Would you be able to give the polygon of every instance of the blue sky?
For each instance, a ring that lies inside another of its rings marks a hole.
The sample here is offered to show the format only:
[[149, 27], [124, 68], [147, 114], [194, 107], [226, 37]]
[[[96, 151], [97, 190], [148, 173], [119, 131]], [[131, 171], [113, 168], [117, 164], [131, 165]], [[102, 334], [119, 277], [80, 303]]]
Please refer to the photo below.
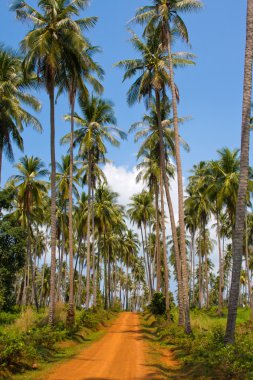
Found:
[[[239, 147], [240, 143], [240, 134], [245, 33], [246, 0], [240, 1], [223, 0], [218, 2], [211, 0], [206, 0], [202, 11], [184, 17], [188, 26], [192, 47], [191, 51], [197, 56], [197, 66], [185, 69], [181, 69], [176, 72], [176, 82], [180, 90], [181, 100], [179, 109], [181, 116], [192, 115], [192, 120], [181, 127], [181, 134], [191, 147], [190, 153], [183, 153], [183, 163], [184, 175], [188, 177], [191, 166], [201, 160], [208, 160], [216, 157], [216, 150], [224, 146], [232, 148]], [[97, 27], [89, 34], [90, 41], [102, 47], [102, 53], [96, 57], [106, 72], [104, 97], [111, 99], [114, 103], [119, 127], [126, 131], [133, 122], [140, 120], [144, 107], [139, 105], [129, 108], [126, 102], [126, 93], [130, 83], [122, 83], [122, 73], [119, 69], [113, 68], [113, 64], [119, 60], [136, 57], [136, 53], [128, 42], [129, 36], [126, 25], [133, 16], [137, 8], [149, 2], [141, 0], [130, 0], [126, 1], [116, 0], [92, 0], [89, 8], [83, 14], [98, 16], [99, 20]], [[44, 129], [43, 135], [39, 135], [30, 129], [23, 134], [26, 154], [39, 156], [49, 164], [49, 109], [48, 98], [42, 90], [38, 95], [42, 102], [43, 108], [39, 115]], [[9, 11], [10, 0], [1, 0], [0, 29], [0, 40], [11, 47], [18, 48], [20, 39], [24, 36], [28, 26], [15, 20], [15, 14]], [[109, 156], [114, 162], [115, 166], [122, 166], [131, 171], [136, 163], [135, 155], [137, 148], [133, 141], [133, 136], [129, 136], [128, 141], [123, 143], [120, 149], [110, 149]], [[68, 112], [68, 103], [66, 98], [62, 97], [58, 102], [56, 110], [57, 141], [68, 131], [69, 127], [63, 120], [63, 115]], [[12, 166], [4, 158], [3, 169], [3, 182], [14, 172]], [[59, 158], [66, 148], [60, 147], [57, 142], [57, 157]], [[175, 50], [190, 50], [187, 46], [175, 46]], [[16, 161], [22, 154], [15, 150]], [[35, 0], [30, 0], [30, 4], [35, 4]]]

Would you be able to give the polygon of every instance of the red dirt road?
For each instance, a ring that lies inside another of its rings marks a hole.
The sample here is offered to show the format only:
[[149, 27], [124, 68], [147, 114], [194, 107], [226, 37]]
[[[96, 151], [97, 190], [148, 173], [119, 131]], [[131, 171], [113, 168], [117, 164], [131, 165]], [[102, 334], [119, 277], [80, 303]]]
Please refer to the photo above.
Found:
[[161, 378], [146, 361], [147, 346], [142, 336], [140, 324], [138, 315], [133, 313], [122, 313], [109, 329], [105, 336], [99, 341], [91, 345], [89, 348], [85, 349], [75, 358], [58, 367], [51, 375], [47, 376], [47, 380], [93, 380], [98, 379], [103, 380], [120, 379], [135, 380], [142, 380], [146, 379], [155, 380]]

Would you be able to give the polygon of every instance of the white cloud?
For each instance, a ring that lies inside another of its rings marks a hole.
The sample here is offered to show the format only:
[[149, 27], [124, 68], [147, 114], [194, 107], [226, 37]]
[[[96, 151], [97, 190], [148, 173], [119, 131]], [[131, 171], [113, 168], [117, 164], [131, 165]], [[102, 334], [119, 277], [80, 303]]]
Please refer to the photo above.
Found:
[[135, 166], [133, 169], [128, 169], [122, 166], [116, 166], [111, 163], [105, 165], [104, 172], [106, 176], [109, 185], [113, 190], [119, 194], [119, 203], [125, 206], [129, 204], [131, 196], [134, 194], [142, 191], [142, 183], [136, 183], [137, 170]]
[[[130, 199], [133, 194], [143, 191], [143, 183], [136, 183], [137, 170], [136, 167], [129, 168], [122, 166], [116, 166], [111, 163], [105, 165], [104, 171], [109, 185], [113, 190], [119, 194], [119, 201], [122, 205], [126, 206], [130, 203]], [[173, 205], [175, 217], [176, 225], [178, 222], [178, 207], [177, 184], [177, 179], [175, 176], [175, 179], [170, 181], [170, 187], [171, 197]], [[213, 252], [211, 258], [214, 264], [214, 272], [217, 272], [218, 268], [218, 261], [217, 244], [215, 244]], [[215, 229], [210, 227], [216, 222], [212, 217], [208, 225], [210, 232], [211, 238], [216, 242], [216, 233]], [[171, 230], [168, 210], [167, 205], [166, 197], [164, 197], [166, 208], [167, 231], [167, 235], [171, 235]], [[134, 230], [139, 233], [136, 227], [131, 225]]]

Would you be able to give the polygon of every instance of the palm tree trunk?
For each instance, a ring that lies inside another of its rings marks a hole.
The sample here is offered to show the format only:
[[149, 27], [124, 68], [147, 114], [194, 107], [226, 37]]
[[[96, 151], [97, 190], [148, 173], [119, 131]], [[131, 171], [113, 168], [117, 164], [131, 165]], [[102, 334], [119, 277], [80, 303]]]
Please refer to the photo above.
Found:
[[240, 277], [242, 262], [242, 257], [244, 241], [246, 206], [246, 200], [248, 183], [249, 169], [249, 150], [250, 128], [251, 99], [252, 89], [252, 69], [253, 47], [253, 0], [247, 0], [247, 14], [246, 39], [244, 78], [243, 103], [242, 118], [241, 149], [240, 170], [240, 174], [238, 196], [236, 210], [236, 219], [232, 245], [233, 255], [233, 259], [232, 278], [230, 292], [227, 323], [225, 341], [227, 343], [233, 343], [236, 323], [238, 298], [239, 296]]
[[219, 293], [218, 302], [219, 300], [218, 309], [218, 314], [220, 315], [222, 314], [223, 300], [223, 267], [222, 252], [221, 245], [220, 226], [220, 221], [219, 212], [217, 212], [217, 237], [218, 243], [219, 261]]
[[95, 223], [94, 204], [94, 186], [92, 186], [92, 264], [93, 282], [93, 307], [96, 307], [96, 292], [97, 294], [96, 287], [96, 266], [95, 247]]
[[201, 309], [203, 304], [203, 284], [202, 267], [202, 257], [201, 250], [199, 250], [199, 309]]
[[160, 188], [161, 206], [162, 232], [163, 248], [164, 268], [164, 288], [165, 294], [166, 312], [167, 320], [169, 321], [171, 320], [170, 315], [170, 307], [169, 286], [169, 274], [167, 257], [166, 236], [165, 218], [164, 205], [164, 193], [163, 182], [162, 173], [160, 176]]
[[50, 293], [49, 316], [49, 325], [53, 327], [55, 319], [55, 315], [56, 277], [56, 171], [55, 148], [55, 113], [54, 84], [53, 80], [54, 76], [52, 72], [51, 78], [52, 78], [49, 90], [50, 104], [50, 117], [51, 139], [51, 200], [51, 264], [50, 287]]
[[246, 272], [247, 277], [248, 293], [250, 309], [251, 312], [250, 319], [253, 320], [253, 307], [252, 288], [250, 275], [249, 264], [249, 256], [248, 237], [248, 220], [247, 215], [246, 213], [245, 224], [246, 229], [245, 240], [245, 254]]
[[158, 197], [159, 187], [157, 183], [156, 185], [155, 197], [156, 213], [156, 248], [157, 256], [156, 254], [157, 262], [156, 268], [157, 276], [157, 292], [160, 292], [161, 288], [161, 260], [160, 241], [160, 237], [159, 218], [159, 202]]
[[192, 303], [194, 306], [195, 302], [195, 229], [192, 233], [191, 241], [192, 249]]
[[42, 306], [43, 292], [44, 282], [45, 272], [46, 260], [47, 250], [45, 249], [44, 257], [44, 261], [42, 269], [41, 287], [40, 298], [39, 304], [41, 308]]
[[175, 256], [177, 276], [178, 284], [178, 292], [179, 314], [179, 326], [184, 325], [185, 319], [184, 302], [183, 280], [182, 275], [181, 262], [179, 248], [179, 244], [177, 234], [176, 224], [175, 223], [174, 212], [172, 203], [169, 188], [169, 184], [167, 175], [166, 170], [166, 163], [165, 150], [164, 146], [162, 125], [161, 114], [161, 108], [160, 95], [158, 91], [156, 91], [156, 108], [158, 120], [159, 133], [160, 151], [160, 164], [164, 185], [170, 217], [172, 234], [173, 243], [175, 252]]
[[129, 281], [128, 277], [129, 267], [129, 253], [127, 253], [126, 268], [126, 311], [128, 311], [129, 305], [129, 299], [128, 295], [129, 297], [128, 292], [129, 292], [128, 287]]
[[67, 322], [68, 326], [73, 326], [75, 322], [75, 318], [74, 295], [74, 278], [73, 261], [74, 257], [73, 250], [73, 160], [74, 162], [73, 153], [74, 127], [74, 117], [75, 99], [76, 93], [73, 82], [72, 87], [69, 95], [70, 99], [71, 113], [71, 120], [70, 125], [71, 123], [70, 142], [70, 157], [69, 180], [69, 300], [67, 316]]
[[86, 309], [89, 309], [90, 297], [90, 231], [91, 208], [91, 185], [92, 187], [91, 180], [91, 156], [89, 151], [88, 160], [88, 205], [87, 226], [87, 253], [86, 274]]
[[184, 303], [185, 323], [185, 332], [189, 334], [192, 332], [190, 319], [189, 296], [188, 282], [187, 261], [186, 251], [185, 234], [184, 209], [184, 193], [183, 186], [182, 167], [180, 151], [179, 129], [178, 126], [178, 116], [177, 103], [176, 90], [174, 80], [174, 73], [172, 57], [171, 46], [171, 37], [169, 25], [167, 27], [168, 55], [170, 76], [170, 82], [172, 97], [173, 121], [174, 126], [175, 146], [175, 154], [177, 171], [178, 191], [178, 206], [179, 216], [180, 238], [180, 242], [181, 264], [182, 268], [183, 290]]
[[30, 217], [28, 213], [27, 218], [28, 223], [27, 230], [27, 250], [28, 258], [30, 265], [31, 269], [32, 281], [32, 287], [34, 300], [37, 312], [39, 309], [38, 301], [37, 297], [37, 293], [35, 277], [35, 273], [34, 268], [32, 255], [31, 248], [31, 230]]
[[61, 247], [61, 253], [59, 265], [58, 282], [58, 291], [57, 298], [59, 302], [62, 298], [62, 269], [64, 256], [65, 246], [65, 237], [64, 232], [62, 232]]
[[[150, 285], [150, 282], [149, 273], [148, 268], [147, 259], [146, 255], [147, 256], [144, 240], [144, 235], [142, 225], [140, 227], [142, 243], [144, 259], [145, 269], [147, 284], [147, 285]], [[149, 287], [149, 295], [150, 299], [148, 300], [151, 300], [151, 290], [150, 286]]]
[[151, 298], [153, 295], [153, 290], [152, 281], [151, 270], [149, 256], [150, 256], [149, 254], [148, 245], [147, 236], [147, 232], [146, 223], [144, 223], [144, 235], [146, 251], [147, 259], [147, 265], [149, 277], [149, 282], [150, 290]]

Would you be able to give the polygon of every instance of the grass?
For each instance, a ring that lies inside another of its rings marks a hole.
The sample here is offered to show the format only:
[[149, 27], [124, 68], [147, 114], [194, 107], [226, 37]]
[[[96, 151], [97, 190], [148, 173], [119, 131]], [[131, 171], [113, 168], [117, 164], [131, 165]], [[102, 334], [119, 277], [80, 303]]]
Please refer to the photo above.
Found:
[[115, 312], [101, 310], [88, 311], [82, 310], [76, 311], [76, 325], [74, 329], [69, 330], [66, 326], [66, 307], [63, 305], [57, 305], [56, 312], [56, 324], [54, 330], [50, 330], [47, 326], [47, 310], [41, 310], [38, 314], [35, 310], [28, 308], [21, 313], [0, 313], [0, 379], [11, 380], [44, 380], [47, 374], [53, 366], [61, 363], [77, 355], [82, 349], [101, 338], [105, 332], [105, 326], [108, 326], [117, 315]]
[[[235, 346], [224, 346], [223, 340], [226, 322], [226, 311], [225, 309], [222, 316], [218, 316], [216, 309], [206, 310], [201, 311], [195, 310], [191, 312], [191, 318], [193, 331], [193, 335], [187, 336], [182, 328], [178, 327], [176, 321], [169, 325], [161, 318], [157, 318], [146, 312], [142, 317], [142, 322], [144, 337], [151, 346], [151, 352], [160, 354], [160, 359], [154, 356], [152, 360], [161, 374], [162, 378], [168, 378], [174, 380], [198, 380], [253, 380], [253, 332], [252, 325], [249, 321], [250, 312], [247, 308], [238, 310], [236, 342]], [[163, 360], [164, 352], [169, 354], [169, 358], [165, 356], [165, 360]]]

